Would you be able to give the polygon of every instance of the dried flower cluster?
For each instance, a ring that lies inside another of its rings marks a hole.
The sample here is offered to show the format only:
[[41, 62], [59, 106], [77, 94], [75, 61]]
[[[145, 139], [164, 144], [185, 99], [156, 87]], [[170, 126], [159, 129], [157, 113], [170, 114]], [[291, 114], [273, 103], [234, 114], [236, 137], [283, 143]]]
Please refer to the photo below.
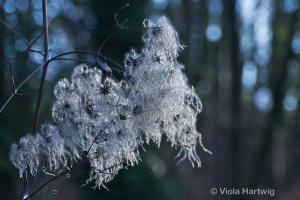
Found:
[[193, 165], [201, 166], [201, 162], [196, 152], [196, 148], [199, 144], [205, 152], [209, 152], [202, 144], [201, 134], [195, 128], [196, 119], [202, 108], [201, 102], [194, 90], [188, 84], [185, 76], [181, 70], [185, 67], [176, 61], [178, 54], [183, 48], [179, 42], [176, 32], [166, 18], [162, 17], [155, 23], [146, 19], [144, 23], [146, 31], [143, 38], [145, 44], [143, 49], [139, 52], [133, 49], [126, 54], [124, 64], [124, 75], [121, 81], [103, 75], [99, 68], [90, 68], [85, 65], [77, 66], [74, 70], [71, 80], [63, 79], [56, 84], [54, 91], [56, 99], [52, 111], [54, 125], [47, 124], [42, 126], [40, 133], [34, 136], [30, 135], [23, 137], [18, 145], [12, 145], [10, 155], [11, 162], [19, 169], [21, 178], [29, 170], [32, 175], [36, 174], [43, 159], [47, 160], [50, 171], [54, 171], [71, 165], [75, 161], [81, 160], [81, 166], [90, 169], [90, 175], [86, 182], [95, 181], [95, 187], [105, 187], [104, 183], [109, 181], [124, 167], [136, 165], [140, 160], [139, 152], [143, 145], [153, 141], [159, 146], [164, 135], [172, 146], [180, 148], [179, 155], [183, 159], [188, 158]]

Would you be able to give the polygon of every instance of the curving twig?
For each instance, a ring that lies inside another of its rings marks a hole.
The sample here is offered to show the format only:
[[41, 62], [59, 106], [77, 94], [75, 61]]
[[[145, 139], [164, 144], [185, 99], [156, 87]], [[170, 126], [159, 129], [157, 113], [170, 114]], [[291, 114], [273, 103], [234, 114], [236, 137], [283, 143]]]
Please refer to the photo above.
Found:
[[44, 183], [40, 186], [33, 192], [27, 196], [28, 195], [24, 196], [22, 196], [18, 199], [21, 200], [28, 200], [38, 193], [39, 191], [48, 185], [52, 182], [61, 177], [62, 177], [62, 176], [67, 174], [68, 170], [65, 171], [60, 174], [56, 176], [55, 176]]
[[42, 66], [39, 67], [32, 72], [20, 83], [18, 87], [15, 88], [15, 90], [9, 97], [2, 106], [0, 110], [0, 115], [2, 112], [10, 101], [11, 101], [14, 96], [16, 96], [17, 92], [35, 75], [42, 69]]
[[113, 123], [114, 123], [114, 120], [111, 121], [102, 128], [95, 137], [92, 142], [90, 146], [86, 152], [86, 155], [88, 155], [93, 145], [96, 141], [101, 133], [103, 133], [108, 126]]
[[118, 28], [123, 29], [130, 29], [135, 30], [139, 30], [141, 29], [129, 26], [125, 26], [125, 25], [128, 21], [128, 19], [126, 19], [122, 22], [120, 23], [118, 19], [119, 15], [120, 12], [125, 9], [131, 6], [129, 5], [131, 4], [127, 3], [117, 11], [114, 15], [114, 19]]
[[0, 18], [0, 23], [2, 24], [9, 30], [17, 37], [21, 39], [22, 41], [28, 45], [27, 50], [29, 52], [37, 53], [43, 56], [44, 56], [44, 53], [42, 51], [33, 49], [32, 47], [40, 38], [44, 33], [45, 32], [42, 32], [35, 38], [30, 42], [21, 34], [17, 31], [11, 26], [5, 22], [1, 19]]
[[13, 63], [9, 62], [10, 72], [10, 76], [12, 84], [13, 89], [13, 93], [17, 96], [22, 96], [34, 94], [34, 92], [20, 93], [16, 91], [15, 82], [12, 71], [12, 64]]
[[22, 35], [16, 31], [13, 27], [8, 24], [1, 19], [0, 20], [1, 25], [2, 24], [8, 29], [16, 36], [18, 37], [26, 43], [28, 43], [27, 39]]

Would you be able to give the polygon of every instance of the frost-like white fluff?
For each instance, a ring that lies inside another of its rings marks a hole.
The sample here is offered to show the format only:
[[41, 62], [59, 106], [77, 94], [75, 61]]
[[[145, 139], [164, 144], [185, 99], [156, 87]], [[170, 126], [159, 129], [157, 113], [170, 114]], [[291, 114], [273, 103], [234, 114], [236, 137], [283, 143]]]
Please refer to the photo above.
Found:
[[144, 24], [146, 31], [143, 37], [144, 47], [140, 52], [132, 49], [125, 55], [124, 66], [125, 66], [123, 79], [119, 81], [112, 78], [103, 79], [100, 69], [81, 65], [76, 67], [70, 80], [62, 79], [56, 85], [54, 91], [56, 99], [53, 105], [52, 114], [55, 125], [44, 125], [41, 130], [41, 134], [34, 136], [29, 135], [21, 138], [19, 145], [12, 145], [10, 155], [12, 163], [19, 169], [21, 177], [26, 173], [28, 167], [31, 174], [35, 175], [39, 167], [40, 159], [45, 158], [48, 162], [50, 170], [54, 171], [72, 164], [72, 162], [81, 159], [88, 161], [90, 173], [87, 183], [94, 181], [97, 188], [105, 187], [105, 183], [113, 179], [120, 169], [137, 164], [140, 160], [139, 150], [146, 144], [152, 141], [159, 146], [164, 135], [170, 143], [172, 147], [179, 148], [180, 160], [187, 158], [194, 165], [201, 166], [201, 162], [196, 152], [196, 148], [199, 144], [205, 152], [210, 152], [203, 146], [201, 135], [196, 129], [197, 115], [202, 111], [202, 104], [193, 88], [188, 85], [186, 76], [182, 73], [183, 65], [177, 62], [178, 54], [183, 48], [178, 39], [177, 33], [166, 18], [162, 17], [156, 22], [145, 20]]

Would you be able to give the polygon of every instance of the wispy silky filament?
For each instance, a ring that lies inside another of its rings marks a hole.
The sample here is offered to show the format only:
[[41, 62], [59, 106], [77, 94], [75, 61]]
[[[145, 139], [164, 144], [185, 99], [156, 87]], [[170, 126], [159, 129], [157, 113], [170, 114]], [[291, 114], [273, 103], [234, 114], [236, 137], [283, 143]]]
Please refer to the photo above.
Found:
[[205, 151], [210, 153], [202, 144], [201, 134], [196, 129], [197, 116], [203, 108], [201, 102], [193, 88], [188, 85], [186, 76], [182, 72], [184, 66], [177, 61], [178, 54], [183, 48], [179, 41], [176, 31], [165, 17], [161, 17], [156, 23], [145, 19], [144, 24], [146, 31], [143, 37], [144, 47], [140, 52], [132, 49], [125, 56], [124, 64], [125, 68], [122, 80], [116, 80], [107, 76], [103, 82], [101, 70], [97, 67], [91, 68], [85, 65], [79, 65], [74, 69], [71, 79], [62, 79], [56, 85], [54, 91], [56, 100], [53, 105], [52, 113], [54, 125], [47, 124], [42, 126], [39, 134], [35, 136], [26, 136], [21, 139], [19, 145], [12, 145], [10, 155], [12, 163], [18, 168], [21, 178], [29, 171], [33, 176], [37, 173], [42, 157], [46, 159], [51, 172], [70, 165], [80, 159], [87, 161], [91, 173], [86, 183], [95, 182], [95, 187], [105, 187], [104, 184], [110, 181], [121, 169], [138, 164], [140, 160], [139, 152], [143, 145], [153, 142], [159, 146], [164, 135], [174, 148], [178, 148], [182, 160], [186, 158], [193, 164], [200, 168], [201, 162], [196, 152], [197, 146], [201, 146]]

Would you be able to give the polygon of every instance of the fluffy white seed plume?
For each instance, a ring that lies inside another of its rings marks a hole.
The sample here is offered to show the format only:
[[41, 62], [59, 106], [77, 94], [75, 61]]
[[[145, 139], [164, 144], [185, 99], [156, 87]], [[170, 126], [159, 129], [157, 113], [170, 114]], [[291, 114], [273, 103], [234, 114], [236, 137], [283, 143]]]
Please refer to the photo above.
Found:
[[32, 175], [36, 175], [39, 168], [39, 164], [45, 160], [51, 171], [54, 171], [62, 167], [66, 167], [68, 163], [68, 151], [66, 151], [65, 146], [64, 139], [60, 135], [58, 130], [54, 125], [46, 124], [41, 126], [41, 133], [36, 134], [35, 136], [27, 135], [21, 138], [19, 144], [12, 144], [10, 151], [10, 159], [12, 162], [19, 170], [20, 177], [27, 176], [27, 168]]
[[19, 145], [12, 145], [10, 157], [12, 162], [19, 169], [21, 177], [29, 169], [34, 176], [38, 169], [40, 159], [47, 157], [50, 170], [54, 171], [64, 167], [79, 159], [84, 160], [91, 174], [85, 183], [95, 182], [95, 187], [105, 187], [105, 183], [110, 182], [119, 170], [129, 166], [134, 166], [140, 161], [139, 150], [143, 148], [143, 144], [153, 142], [159, 146], [164, 135], [173, 147], [179, 148], [180, 161], [186, 158], [194, 165], [201, 166], [201, 162], [196, 152], [197, 146], [201, 146], [204, 151], [211, 153], [203, 146], [201, 135], [196, 129], [197, 115], [202, 111], [202, 104], [195, 91], [188, 85], [186, 76], [182, 73], [183, 67], [177, 60], [178, 54], [183, 48], [178, 39], [177, 33], [166, 18], [162, 17], [156, 22], [145, 20], [144, 24], [146, 31], [143, 37], [144, 47], [140, 52], [132, 49], [125, 55], [124, 66], [124, 77], [119, 81], [108, 77], [104, 78], [100, 69], [81, 65], [75, 68], [71, 79], [62, 79], [56, 85], [54, 91], [56, 99], [53, 105], [52, 114], [55, 125], [44, 125], [37, 136], [26, 136], [22, 138]]
[[64, 138], [60, 137], [59, 130], [54, 126], [49, 124], [45, 124], [41, 126], [41, 134], [37, 134], [36, 139], [40, 146], [41, 155], [45, 156], [45, 158], [48, 162], [49, 168], [52, 172], [62, 167], [66, 167], [68, 163], [68, 162], [67, 158], [69, 153], [65, 150], [64, 142]]
[[14, 166], [18, 168], [20, 177], [24, 177], [23, 176], [27, 177], [27, 168], [32, 175], [36, 175], [39, 163], [40, 163], [39, 158], [39, 151], [40, 153], [39, 145], [34, 136], [30, 135], [27, 135], [23, 137], [20, 140], [19, 144], [14, 144], [11, 146], [10, 153], [10, 159]]

